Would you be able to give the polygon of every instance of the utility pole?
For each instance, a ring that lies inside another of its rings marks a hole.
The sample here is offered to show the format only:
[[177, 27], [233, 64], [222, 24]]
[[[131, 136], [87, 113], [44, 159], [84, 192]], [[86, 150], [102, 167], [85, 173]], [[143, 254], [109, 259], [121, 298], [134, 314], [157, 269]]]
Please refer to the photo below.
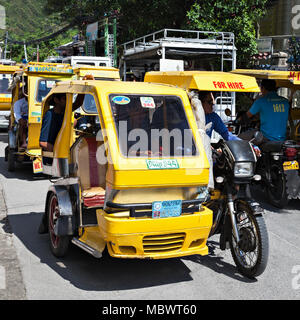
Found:
[[7, 51], [7, 47], [8, 35], [8, 31], [6, 31], [5, 45], [4, 58], [5, 59], [6, 59]]
[[27, 55], [26, 44], [24, 40], [24, 53], [26, 62], [28, 62]]
[[37, 44], [37, 54], [36, 52], [37, 58], [37, 62], [39, 62], [39, 44]]

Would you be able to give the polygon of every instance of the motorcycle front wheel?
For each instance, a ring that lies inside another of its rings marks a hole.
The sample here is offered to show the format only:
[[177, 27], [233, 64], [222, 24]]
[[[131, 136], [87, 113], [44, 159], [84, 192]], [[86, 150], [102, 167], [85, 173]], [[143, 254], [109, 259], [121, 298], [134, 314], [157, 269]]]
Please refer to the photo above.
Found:
[[233, 234], [231, 236], [229, 240], [232, 257], [240, 273], [249, 278], [255, 278], [263, 273], [267, 265], [269, 250], [268, 235], [264, 219], [262, 215], [255, 215], [253, 209], [245, 203], [238, 202], [236, 206], [236, 221], [239, 233], [240, 239], [238, 244]]

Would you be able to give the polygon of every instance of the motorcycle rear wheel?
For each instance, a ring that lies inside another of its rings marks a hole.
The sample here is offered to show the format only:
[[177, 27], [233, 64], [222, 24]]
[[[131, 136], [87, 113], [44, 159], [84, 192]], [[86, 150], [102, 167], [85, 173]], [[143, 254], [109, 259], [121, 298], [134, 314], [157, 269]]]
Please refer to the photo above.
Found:
[[286, 178], [284, 173], [277, 165], [273, 165], [271, 169], [271, 177], [272, 185], [268, 185], [266, 186], [267, 196], [269, 200], [270, 203], [274, 206], [281, 209], [285, 207], [288, 203], [288, 199], [286, 187]]
[[240, 273], [249, 278], [254, 278], [262, 274], [266, 268], [268, 260], [269, 250], [268, 234], [263, 216], [259, 215], [254, 215], [253, 209], [249, 206], [243, 203], [239, 202], [236, 207], [236, 219], [240, 237], [240, 241], [238, 245], [233, 234], [232, 234], [229, 240], [232, 257]]

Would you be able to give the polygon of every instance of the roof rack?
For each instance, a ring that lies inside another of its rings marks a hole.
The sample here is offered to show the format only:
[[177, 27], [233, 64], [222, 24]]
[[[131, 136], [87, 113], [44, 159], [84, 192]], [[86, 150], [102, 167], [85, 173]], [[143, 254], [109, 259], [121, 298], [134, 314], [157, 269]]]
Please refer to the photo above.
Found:
[[234, 34], [230, 32], [195, 31], [191, 30], [166, 29], [161, 30], [141, 37], [123, 44], [123, 55], [121, 61], [125, 78], [127, 67], [138, 65], [143, 65], [148, 62], [154, 62], [160, 59], [198, 59], [202, 56], [218, 55], [221, 56], [221, 63], [220, 70], [223, 71], [224, 65], [224, 61], [232, 61], [232, 69], [235, 69], [236, 65], [236, 48], [234, 44]]

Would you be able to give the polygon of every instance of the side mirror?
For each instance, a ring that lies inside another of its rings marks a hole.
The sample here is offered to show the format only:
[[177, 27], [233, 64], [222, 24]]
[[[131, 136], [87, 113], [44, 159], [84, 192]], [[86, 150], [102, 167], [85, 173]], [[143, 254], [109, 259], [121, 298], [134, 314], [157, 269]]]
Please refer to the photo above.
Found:
[[232, 114], [230, 109], [228, 108], [226, 108], [225, 111], [224, 111], [226, 116], [231, 116]]
[[262, 132], [258, 131], [256, 131], [254, 135], [254, 138], [251, 140], [255, 140], [256, 144], [261, 144], [263, 140], [264, 136], [263, 136]]

